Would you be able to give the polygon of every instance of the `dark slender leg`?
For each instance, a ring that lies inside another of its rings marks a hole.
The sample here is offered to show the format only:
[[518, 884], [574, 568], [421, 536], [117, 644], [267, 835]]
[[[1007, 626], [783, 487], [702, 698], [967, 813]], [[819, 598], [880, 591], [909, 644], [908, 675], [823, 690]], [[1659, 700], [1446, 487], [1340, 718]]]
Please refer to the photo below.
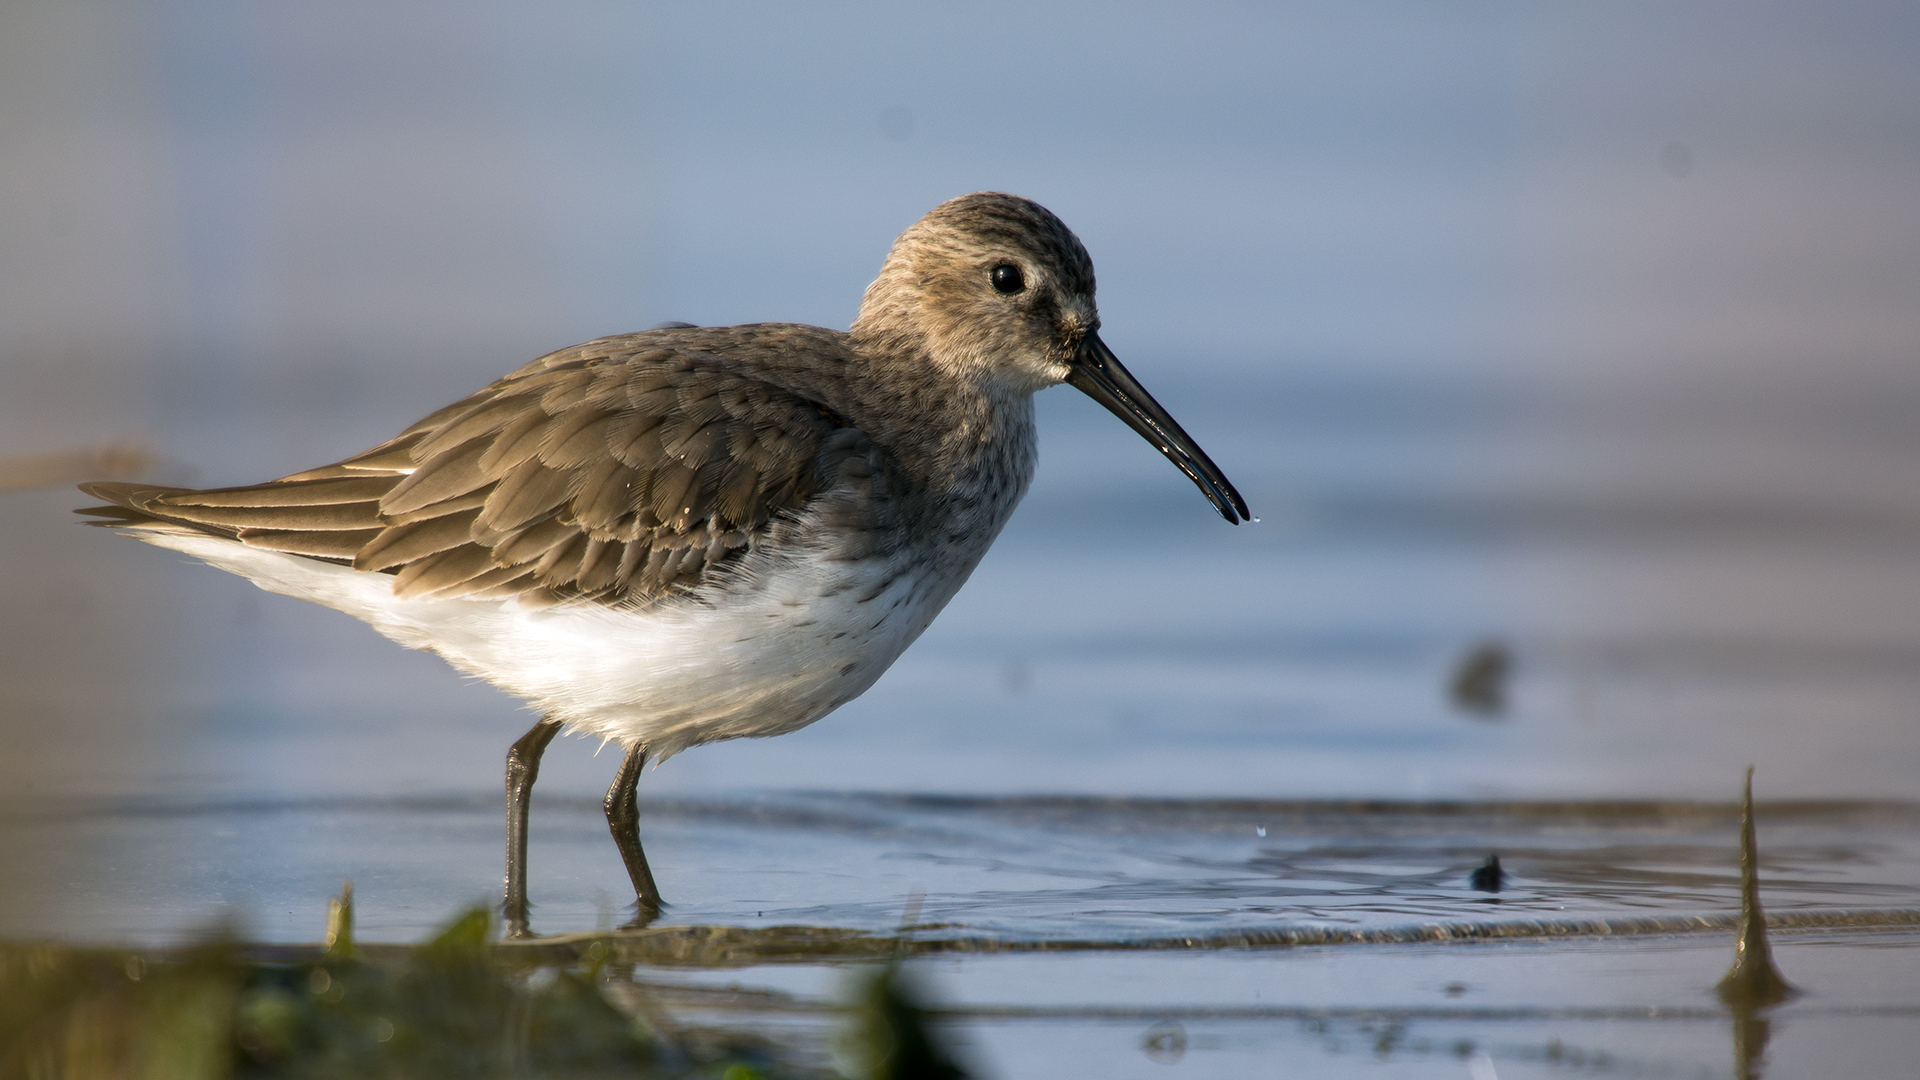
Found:
[[507, 936], [516, 938], [529, 937], [526, 883], [527, 841], [530, 794], [538, 774], [542, 753], [562, 728], [559, 722], [544, 718], [509, 748], [506, 765], [507, 829], [506, 872], [504, 909]]
[[644, 925], [659, 914], [662, 902], [642, 848], [638, 830], [637, 783], [647, 757], [644, 747], [637, 745], [628, 749], [616, 777], [607, 794], [604, 805], [608, 823], [636, 893], [638, 916], [633, 925]]

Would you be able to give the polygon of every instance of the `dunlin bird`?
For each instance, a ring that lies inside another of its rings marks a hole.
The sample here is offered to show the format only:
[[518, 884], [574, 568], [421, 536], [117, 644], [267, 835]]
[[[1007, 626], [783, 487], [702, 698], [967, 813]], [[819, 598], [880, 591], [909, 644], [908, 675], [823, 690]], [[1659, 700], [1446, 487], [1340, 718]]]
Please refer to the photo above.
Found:
[[527, 934], [526, 845], [528, 799], [544, 748], [562, 729], [594, 735], [626, 748], [604, 807], [645, 921], [662, 903], [639, 839], [636, 786], [643, 764], [713, 740], [785, 734], [811, 723], [865, 691], [927, 627], [977, 565], [1027, 489], [1037, 456], [1032, 394], [1068, 382], [1102, 403], [1174, 461], [1230, 523], [1249, 513], [1233, 485], [1100, 341], [1093, 268], [1081, 241], [1046, 208], [1009, 194], [975, 193], [943, 203], [898, 237], [848, 333], [791, 323], [702, 328], [678, 324], [593, 341], [544, 356], [353, 458], [258, 485], [208, 491], [96, 482], [83, 489], [112, 505], [83, 509], [104, 524], [249, 578], [262, 588], [335, 607], [531, 702], [543, 718], [508, 750], [506, 916], [510, 934]]

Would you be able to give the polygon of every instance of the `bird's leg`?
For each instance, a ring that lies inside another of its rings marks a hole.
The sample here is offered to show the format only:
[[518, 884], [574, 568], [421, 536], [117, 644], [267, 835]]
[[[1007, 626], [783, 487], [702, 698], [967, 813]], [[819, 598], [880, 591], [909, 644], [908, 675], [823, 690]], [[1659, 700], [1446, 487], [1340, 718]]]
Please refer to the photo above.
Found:
[[509, 748], [506, 766], [507, 817], [507, 840], [504, 913], [508, 938], [529, 937], [526, 881], [527, 843], [530, 794], [537, 777], [542, 753], [560, 730], [562, 724], [550, 718], [543, 718]]
[[609, 826], [636, 893], [638, 915], [632, 926], [643, 926], [659, 915], [662, 902], [643, 850], [638, 829], [637, 784], [648, 755], [642, 745], [635, 745], [627, 750], [616, 777], [605, 798], [604, 807]]

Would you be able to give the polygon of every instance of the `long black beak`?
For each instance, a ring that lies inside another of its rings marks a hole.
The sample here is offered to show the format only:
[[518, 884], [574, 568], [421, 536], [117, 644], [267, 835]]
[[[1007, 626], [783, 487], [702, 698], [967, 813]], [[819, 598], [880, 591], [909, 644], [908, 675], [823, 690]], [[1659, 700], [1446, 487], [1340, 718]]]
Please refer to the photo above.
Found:
[[1201, 490], [1230, 524], [1252, 519], [1243, 499], [1215, 464], [1121, 364], [1095, 333], [1088, 333], [1071, 365], [1067, 382], [1111, 410], [1179, 467]]

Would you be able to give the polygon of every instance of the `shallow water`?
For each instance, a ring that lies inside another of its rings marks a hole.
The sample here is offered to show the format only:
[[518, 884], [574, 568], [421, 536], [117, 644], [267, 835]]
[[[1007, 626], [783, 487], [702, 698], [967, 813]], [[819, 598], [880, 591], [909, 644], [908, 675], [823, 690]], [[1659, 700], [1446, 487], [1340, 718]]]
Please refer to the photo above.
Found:
[[[719, 800], [650, 801], [643, 809], [644, 837], [670, 906], [659, 926], [830, 927], [884, 934], [898, 927], [910, 895], [922, 898], [916, 938], [1007, 948], [1156, 948], [1344, 938], [1424, 940], [1433, 925], [1486, 924], [1546, 937], [1590, 924], [1640, 931], [1738, 911], [1737, 814], [1729, 804], [1284, 802], [767, 794]], [[446, 916], [449, 902], [488, 899], [497, 889], [500, 809], [490, 800], [344, 800], [94, 803], [13, 816], [9, 828], [30, 845], [80, 845], [99, 855], [99, 868], [42, 883], [48, 912], [38, 930], [71, 939], [163, 943], [180, 938], [224, 908], [258, 941], [309, 941], [339, 877], [356, 881], [361, 935], [380, 942], [418, 939]], [[1765, 905], [1774, 914], [1920, 910], [1920, 810], [1904, 803], [1805, 803], [1759, 807]], [[536, 798], [531, 846], [535, 930], [552, 936], [626, 923], [631, 896], [596, 802]], [[1496, 853], [1506, 876], [1497, 892], [1473, 887], [1470, 873]]]
[[[989, 1076], [1148, 1075], [1177, 1062], [1211, 1076], [1285, 1065], [1317, 1075], [1723, 1075], [1736, 1056], [1733, 1017], [1711, 988], [1730, 962], [1739, 900], [1736, 808], [1700, 803], [1528, 803], [974, 798], [821, 794], [649, 802], [643, 829], [671, 906], [656, 925], [615, 935], [608, 978], [616, 997], [678, 1025], [711, 1026], [772, 1038], [796, 1059], [832, 1066], [858, 963], [906, 953], [917, 988], [959, 1053]], [[449, 897], [484, 899], [497, 887], [498, 809], [490, 800], [336, 800], [68, 804], [8, 822], [29, 844], [85, 844], [110, 871], [37, 882], [52, 917], [39, 930], [76, 941], [179, 942], [223, 907], [247, 935], [265, 941], [314, 941], [336, 873], [354, 876], [361, 941], [420, 941], [447, 917]], [[1744, 1024], [1749, 1049], [1761, 1024], [1769, 1075], [1897, 1076], [1920, 1048], [1920, 806], [1830, 802], [1760, 806], [1762, 899], [1775, 925], [1775, 958], [1801, 996]], [[515, 948], [569, 957], [581, 939], [622, 922], [622, 873], [595, 802], [552, 797], [536, 803], [533, 840], [534, 926], [549, 937]], [[1496, 851], [1508, 876], [1498, 893], [1473, 888], [1469, 872]]]
[[[917, 970], [961, 1052], [988, 1075], [1161, 1077], [1175, 1064], [1197, 1075], [1532, 1077], [1577, 1075], [1742, 1076], [1741, 1061], [1773, 1076], [1904, 1076], [1920, 1043], [1911, 967], [1917, 938], [1911, 933], [1852, 935], [1775, 935], [1776, 958], [1807, 993], [1735, 1033], [1736, 1023], [1707, 989], [1727, 960], [1730, 948], [1718, 937], [1329, 947], [1171, 954], [961, 957], [923, 962]], [[848, 975], [830, 968], [785, 965], [718, 972], [638, 970], [633, 977], [643, 992], [684, 1020], [774, 1030], [828, 1060]]]

